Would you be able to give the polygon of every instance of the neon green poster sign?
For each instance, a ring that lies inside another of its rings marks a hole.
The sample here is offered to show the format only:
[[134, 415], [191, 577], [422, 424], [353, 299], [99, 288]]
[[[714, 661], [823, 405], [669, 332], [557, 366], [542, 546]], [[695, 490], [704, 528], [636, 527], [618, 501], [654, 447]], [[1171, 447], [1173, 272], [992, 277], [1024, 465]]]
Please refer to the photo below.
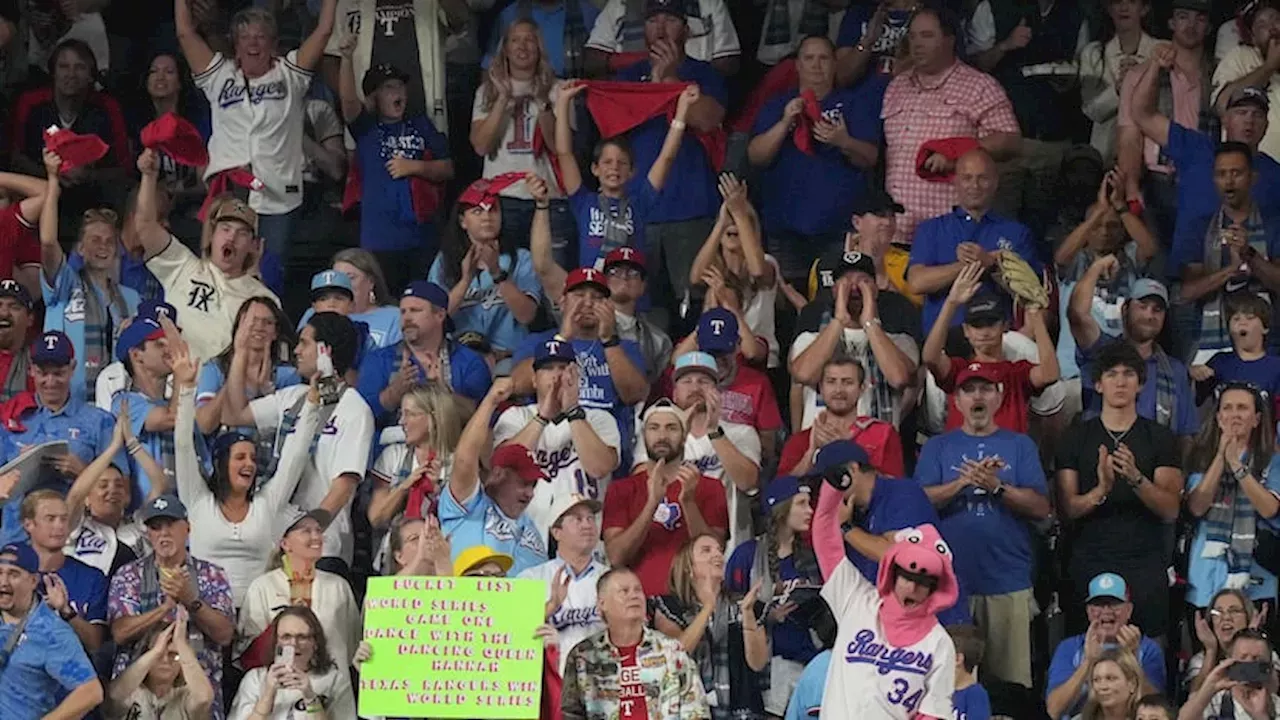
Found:
[[542, 685], [543, 645], [533, 634], [543, 620], [546, 589], [544, 581], [472, 577], [382, 577], [368, 579], [363, 636], [372, 648], [371, 659], [362, 665], [360, 675], [359, 713], [363, 716], [454, 718], [484, 718], [519, 720], [538, 718]]

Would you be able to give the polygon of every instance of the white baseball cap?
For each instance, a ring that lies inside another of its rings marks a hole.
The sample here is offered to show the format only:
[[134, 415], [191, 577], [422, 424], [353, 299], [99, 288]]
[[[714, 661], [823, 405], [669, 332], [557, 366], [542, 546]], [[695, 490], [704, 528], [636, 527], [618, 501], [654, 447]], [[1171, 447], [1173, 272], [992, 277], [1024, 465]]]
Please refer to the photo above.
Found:
[[599, 512], [603, 505], [598, 501], [577, 493], [572, 493], [559, 496], [554, 500], [551, 507], [552, 525], [558, 523], [561, 518], [571, 510], [581, 505], [585, 505], [594, 513]]

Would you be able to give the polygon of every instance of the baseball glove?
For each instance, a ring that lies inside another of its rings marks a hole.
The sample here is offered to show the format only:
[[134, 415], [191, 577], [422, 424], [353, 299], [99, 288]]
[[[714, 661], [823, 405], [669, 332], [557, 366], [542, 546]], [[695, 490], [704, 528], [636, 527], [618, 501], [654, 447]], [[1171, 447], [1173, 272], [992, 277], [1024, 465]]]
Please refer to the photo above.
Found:
[[1012, 251], [1005, 250], [998, 253], [997, 270], [994, 279], [1003, 288], [1019, 303], [1026, 308], [1037, 308], [1044, 309], [1049, 307], [1048, 293], [1042, 284], [1040, 276], [1022, 258]]

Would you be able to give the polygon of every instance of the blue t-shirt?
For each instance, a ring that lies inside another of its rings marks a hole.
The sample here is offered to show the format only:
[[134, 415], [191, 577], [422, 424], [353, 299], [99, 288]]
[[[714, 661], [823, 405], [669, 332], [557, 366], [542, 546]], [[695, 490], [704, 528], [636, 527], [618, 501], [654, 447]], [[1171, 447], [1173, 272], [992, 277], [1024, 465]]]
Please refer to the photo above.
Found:
[[351, 124], [349, 129], [356, 142], [355, 153], [359, 164], [362, 187], [360, 234], [362, 248], [377, 252], [421, 249], [430, 254], [435, 248], [435, 223], [420, 223], [414, 210], [410, 178], [393, 179], [386, 168], [386, 163], [394, 157], [404, 157], [414, 160], [430, 159], [441, 160], [448, 158], [448, 141], [426, 116], [416, 116], [392, 123], [382, 122], [369, 112], [363, 112]]
[[[813, 574], [803, 576], [795, 567], [794, 554], [778, 561], [779, 582], [773, 584], [772, 597], [759, 597], [759, 601], [766, 603], [766, 612], [789, 602], [803, 603], [810, 598], [817, 597], [823, 582], [815, 564]], [[809, 662], [821, 649], [815, 645], [808, 627], [798, 621], [794, 613], [781, 623], [770, 625], [770, 643], [772, 655], [803, 664]], [[755, 557], [759, 540], [752, 539], [736, 547], [725, 566], [725, 587], [729, 592], [745, 595], [759, 579], [753, 575]]]
[[[1213, 178], [1214, 164], [1217, 141], [1204, 133], [1170, 122], [1168, 140], [1164, 152], [1177, 168], [1177, 210], [1174, 233], [1175, 239], [1189, 232], [1183, 227], [1198, 218], [1215, 213], [1221, 202]], [[1280, 208], [1280, 163], [1260, 151], [1254, 155], [1254, 169], [1258, 177], [1253, 188], [1253, 198], [1264, 208]], [[1170, 271], [1176, 273], [1178, 265], [1170, 262]]]
[[[1205, 557], [1205, 548], [1208, 541], [1206, 522], [1199, 522], [1196, 526], [1189, 553], [1187, 603], [1200, 608], [1208, 607], [1215, 593], [1226, 586], [1228, 578], [1227, 556]], [[1252, 563], [1250, 570], [1250, 582], [1242, 589], [1252, 601], [1274, 600], [1277, 595], [1277, 577], [1256, 563]], [[1267, 489], [1275, 494], [1280, 494], [1280, 455], [1273, 456], [1265, 478], [1259, 478]], [[1280, 532], [1280, 517], [1267, 519], [1257, 515], [1255, 519], [1259, 527], [1264, 526], [1274, 532]], [[1204, 473], [1196, 472], [1187, 478], [1186, 491], [1188, 494], [1203, 481]]]
[[[879, 39], [868, 49], [874, 57], [869, 61], [867, 68], [868, 75], [875, 73], [884, 78], [892, 78], [898, 49], [906, 41], [911, 14], [909, 10], [889, 10]], [[874, 4], [855, 4], [846, 11], [841, 23], [836, 41], [837, 47], [854, 47], [860, 42], [875, 11]], [[956, 46], [957, 54], [961, 54], [962, 47]]]
[[[1041, 273], [1041, 263], [1029, 229], [1024, 225], [989, 212], [976, 221], [964, 209], [956, 208], [952, 212], [927, 220], [917, 226], [910, 253], [909, 266], [933, 266], [948, 265], [957, 261], [956, 249], [962, 242], [974, 242], [986, 251], [1011, 250], [1030, 264], [1037, 273]], [[940, 311], [949, 291], [949, 287], [925, 296], [922, 320], [923, 327], [931, 328]], [[964, 319], [964, 308], [959, 308], [954, 315], [952, 325], [959, 325]], [[984, 282], [984, 288], [992, 293], [1000, 290], [989, 277]]]
[[[1000, 595], [1027, 589], [1031, 586], [1034, 557], [1028, 525], [1002, 502], [981, 488], [970, 486], [960, 491], [948, 504], [937, 511], [941, 519], [940, 532], [953, 551], [955, 571], [969, 593], [980, 595]], [[970, 436], [960, 428], [931, 438], [923, 446], [915, 471], [916, 480], [925, 488], [949, 483], [958, 476], [966, 460], [1000, 457], [1006, 465], [996, 473], [1001, 482], [1011, 487], [1029, 489], [1047, 496], [1047, 485], [1035, 443], [1026, 435], [1002, 429], [986, 437]]]
[[61, 331], [67, 334], [72, 343], [76, 360], [72, 372], [71, 395], [78, 400], [89, 400], [95, 388], [88, 388], [86, 377], [88, 368], [101, 369], [112, 361], [113, 342], [107, 342], [100, 352], [90, 358], [86, 344], [85, 333], [88, 319], [87, 298], [92, 294], [109, 324], [103, 329], [106, 336], [114, 338], [126, 321], [136, 314], [140, 299], [137, 292], [123, 283], [116, 286], [122, 303], [115, 303], [110, 296], [95, 284], [85, 281], [79, 270], [69, 262], [63, 262], [51, 283], [45, 272], [40, 272], [40, 281], [43, 299], [46, 307], [44, 327], [45, 331]]
[[1256, 360], [1248, 361], [1241, 358], [1233, 351], [1221, 351], [1209, 359], [1206, 365], [1214, 370], [1215, 375], [1212, 381], [1215, 385], [1223, 383], [1238, 382], [1252, 383], [1268, 393], [1268, 397], [1274, 401], [1280, 394], [1280, 357], [1273, 355], [1267, 355]]
[[[627, 245], [649, 253], [645, 240], [645, 230], [649, 215], [660, 196], [649, 181], [646, 173], [632, 176], [623, 189], [627, 200], [627, 208], [625, 213], [620, 212], [620, 199], [604, 198], [607, 204], [607, 212], [601, 209], [601, 196], [599, 192], [591, 191], [584, 185], [568, 198], [570, 207], [578, 227], [579, 247], [578, 267], [595, 267], [602, 270], [603, 256], [615, 248], [603, 249], [607, 225], [618, 226], [632, 238]], [[668, 184], [672, 181], [669, 175]]]
[[[21, 432], [0, 431], [0, 465], [16, 458], [27, 448], [53, 441], [66, 441], [70, 452], [87, 465], [110, 446], [116, 420], [110, 414], [98, 408], [73, 399], [56, 413], [41, 405], [20, 419], [25, 430]], [[0, 523], [0, 544], [25, 541], [28, 537], [20, 522], [20, 507], [24, 496], [14, 496], [3, 508]], [[44, 468], [34, 489], [47, 488], [66, 494], [75, 478], [61, 475], [50, 468]], [[122, 468], [129, 467], [127, 454], [121, 449], [114, 462]], [[134, 486], [131, 506], [136, 508], [140, 501], [137, 486]]]
[[[1076, 635], [1063, 640], [1055, 650], [1046, 678], [1046, 700], [1052, 691], [1066, 682], [1079, 666], [1083, 659], [1084, 635]], [[1163, 693], [1166, 686], [1166, 668], [1163, 653], [1159, 645], [1150, 638], [1143, 636], [1139, 646], [1138, 658], [1146, 678], [1157, 692]], [[1062, 716], [1063, 720], [1072, 717], [1080, 711], [1088, 694], [1088, 685], [1087, 680], [1076, 702]]]
[[[797, 148], [789, 132], [772, 163], [765, 170], [761, 186], [763, 194], [763, 224], [766, 232], [790, 231], [804, 235], [825, 235], [848, 230], [851, 215], [867, 191], [868, 177], [865, 171], [851, 163], [839, 149], [814, 138], [812, 142], [813, 154], [807, 154]], [[819, 101], [824, 120], [843, 123], [851, 137], [878, 146], [881, 138], [881, 110], [882, 88], [877, 80], [869, 80], [849, 89], [834, 89]], [[783, 117], [785, 106], [798, 95], [798, 91], [791, 91], [776, 97], [764, 105], [755, 120], [752, 136], [759, 135], [769, 130]]]
[[[73, 557], [67, 556], [57, 574], [66, 586], [70, 603], [77, 613], [89, 623], [104, 625], [107, 621], [108, 583], [105, 575], [99, 570], [88, 565]], [[42, 586], [38, 586], [37, 592], [43, 597]]]
[[527, 569], [547, 561], [545, 546], [536, 526], [526, 512], [514, 519], [507, 517], [490, 497], [478, 485], [471, 497], [462, 502], [455, 499], [447, 486], [440, 494], [438, 512], [441, 528], [451, 540], [452, 556], [454, 562], [462, 551], [473, 546], [482, 545], [512, 557], [515, 561], [507, 576], [513, 577]]
[[[387, 305], [374, 308], [364, 313], [353, 313], [347, 316], [354, 322], [363, 323], [367, 329], [367, 336], [363, 352], [367, 352], [397, 344], [402, 339], [399, 307]], [[297, 332], [301, 332], [315, 312], [312, 308], [307, 308], [297, 326]]]
[[[674, 222], [715, 216], [721, 203], [716, 183], [717, 173], [702, 145], [692, 132], [686, 132], [661, 194], [648, 219], [650, 223]], [[658, 157], [670, 124], [665, 116], [658, 116], [644, 122], [631, 131], [630, 136], [636, 174], [646, 175]], [[681, 81], [697, 83], [703, 96], [712, 98], [728, 108], [728, 93], [724, 78], [708, 63], [686, 58], [676, 72]], [[649, 81], [652, 70], [650, 61], [646, 59], [620, 71], [615, 78], [620, 81]]]
[[[392, 376], [400, 366], [404, 353], [400, 343], [368, 353], [360, 366], [357, 389], [370, 407], [379, 426], [396, 423], [399, 407], [383, 408], [378, 396], [388, 385]], [[474, 351], [451, 341], [449, 347], [450, 382], [454, 392], [478, 403], [487, 394], [491, 381], [490, 370], [483, 357]], [[409, 356], [425, 377], [425, 371], [414, 356]]]
[[[42, 601], [35, 605], [21, 637], [0, 677], [0, 716], [7, 720], [38, 720], [54, 709], [67, 695], [82, 685], [96, 679], [96, 673], [73, 629]], [[0, 625], [0, 647], [6, 644], [17, 627], [16, 623]]]
[[[919, 484], [911, 479], [901, 479], [878, 476], [867, 509], [855, 513], [854, 525], [873, 535], [881, 536], [888, 532], [924, 524], [933, 524], [936, 528], [940, 523], [937, 512]], [[879, 563], [863, 556], [846, 543], [846, 557], [873, 586], [877, 581]], [[960, 598], [953, 607], [939, 614], [939, 621], [944, 624], [965, 623], [971, 621], [962, 585]]]
[[[529, 16], [539, 27], [549, 63], [558, 77], [566, 78], [564, 40], [566, 17], [566, 3], [562, 1], [549, 8], [542, 2], [529, 3]], [[512, 23], [521, 18], [521, 4], [518, 0], [507, 5], [500, 15], [493, 29], [491, 36], [490, 48], [483, 59], [481, 67], [488, 69], [505, 32]], [[589, 35], [601, 11], [593, 3], [582, 0], [577, 0], [581, 11], [584, 29]], [[585, 52], [584, 48], [578, 48], [578, 52]]]
[[832, 652], [828, 650], [824, 650], [813, 658], [802, 671], [786, 709], [785, 720], [804, 720], [817, 715], [822, 703]]
[[[173, 450], [172, 431], [160, 432], [147, 431], [144, 428], [147, 417], [151, 410], [157, 408], [168, 408], [170, 402], [163, 398], [153, 399], [138, 391], [123, 391], [112, 397], [112, 412], [118, 416], [121, 411], [122, 402], [126, 397], [129, 402], [129, 417], [133, 432], [140, 443], [167, 472], [171, 472], [171, 468], [166, 465], [166, 448], [172, 454]], [[140, 465], [131, 458], [129, 465], [134, 482], [134, 486], [140, 493], [140, 497], [146, 497], [150, 492], [151, 486], [150, 479]]]
[[[455, 332], [459, 334], [471, 331], [476, 332], [487, 338], [494, 349], [512, 351], [529, 336], [528, 328], [520, 324], [508, 307], [487, 271], [479, 270], [469, 286], [462, 302], [450, 315], [455, 324]], [[510, 273], [510, 280], [526, 295], [538, 302], [542, 300], [542, 288], [533, 266], [530, 252], [522, 248], [517, 250], [513, 264], [511, 255], [504, 253], [499, 256], [499, 268]], [[429, 271], [428, 280], [448, 290], [455, 284], [445, 281], [442, 256], [437, 255]]]
[[[1138, 414], [1167, 427], [1177, 436], [1193, 436], [1198, 432], [1199, 424], [1194, 393], [1186, 367], [1182, 362], [1171, 356], [1167, 356], [1173, 377], [1176, 408], [1173, 426], [1169, 426], [1168, 409], [1157, 410], [1157, 375], [1160, 364], [1154, 352], [1146, 361], [1146, 380], [1139, 393], [1137, 401]], [[1090, 419], [1097, 416], [1101, 410], [1101, 395], [1094, 391], [1092, 360], [1107, 345], [1114, 342], [1125, 342], [1123, 338], [1101, 335], [1093, 346], [1079, 350], [1077, 359], [1081, 370], [1081, 377], [1087, 380], [1082, 385], [1083, 418]]]
[[991, 714], [990, 699], [984, 687], [977, 682], [965, 688], [953, 692], [953, 703], [954, 709], [953, 720], [989, 720]]
[[[618, 472], [630, 475], [632, 448], [627, 440], [635, 437], [635, 412], [632, 406], [625, 405], [620, 402], [609, 368], [604, 348], [599, 340], [586, 340], [574, 338], [572, 342], [577, 358], [579, 370], [579, 399], [583, 407], [609, 411], [615, 418], [624, 447], [619, 448], [621, 459]], [[515, 365], [533, 357], [536, 348], [556, 334], [557, 330], [550, 330], [530, 336], [514, 353], [512, 360]], [[621, 340], [621, 347], [642, 376], [648, 372], [639, 344], [630, 340]]]

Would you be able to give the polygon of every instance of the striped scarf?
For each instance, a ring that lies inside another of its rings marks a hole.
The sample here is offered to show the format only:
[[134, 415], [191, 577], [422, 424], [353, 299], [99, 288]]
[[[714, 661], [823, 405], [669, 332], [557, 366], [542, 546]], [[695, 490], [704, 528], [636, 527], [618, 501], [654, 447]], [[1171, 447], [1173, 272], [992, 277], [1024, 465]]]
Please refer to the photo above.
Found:
[[1167, 355], [1159, 345], [1153, 345], [1153, 357], [1156, 361], [1156, 393], [1155, 422], [1167, 428], [1175, 428], [1178, 417], [1177, 412], [1178, 400], [1177, 383], [1174, 374], [1172, 363]]
[[[1228, 280], [1222, 291], [1210, 294], [1197, 305], [1201, 313], [1198, 340], [1199, 349], [1231, 348], [1229, 329], [1229, 318], [1226, 313], [1224, 298], [1230, 293], [1243, 290], [1255, 291], [1270, 300], [1260, 284], [1250, 278], [1241, 281], [1234, 277]], [[1201, 256], [1207, 272], [1212, 273], [1223, 269], [1230, 260], [1230, 253], [1223, 243], [1223, 231], [1231, 227], [1231, 223], [1220, 206], [1210, 221], [1204, 236]], [[1247, 234], [1247, 244], [1263, 258], [1268, 257], [1268, 233], [1258, 209], [1254, 204], [1249, 216], [1240, 226]]]
[[[275, 436], [272, 448], [268, 470], [259, 476], [259, 488], [275, 476], [281, 460], [283, 447], [289, 434], [294, 433], [308, 394], [304, 392], [293, 405], [285, 410]], [[339, 380], [336, 384], [336, 391], [331, 394], [322, 392], [317, 424], [307, 452], [314, 458], [324, 428], [346, 389], [346, 384]]]
[[604, 219], [603, 226], [603, 240], [598, 256], [603, 258], [616, 249], [627, 246], [636, 247], [633, 238], [638, 229], [631, 220], [630, 199], [624, 194], [619, 200], [616, 208], [612, 207], [610, 199], [601, 193], [597, 193], [597, 207]]
[[[1224, 588], [1245, 589], [1249, 587], [1254, 562], [1253, 555], [1256, 544], [1257, 510], [1240, 487], [1240, 482], [1249, 471], [1251, 464], [1247, 456], [1242, 459], [1241, 470], [1233, 473], [1224, 468], [1218, 489], [1212, 504], [1202, 519], [1206, 539], [1202, 554], [1203, 558], [1224, 558], [1227, 566], [1227, 577]], [[1269, 468], [1262, 470], [1262, 477], [1258, 479], [1265, 485]]]
[[[829, 31], [830, 12], [823, 3], [813, 0], [768, 0], [762, 38], [757, 57], [766, 64], [774, 64], [793, 52], [800, 39], [809, 36], [827, 36]], [[792, 4], [801, 4], [798, 20], [794, 16]]]
[[[85, 385], [89, 401], [93, 401], [96, 389], [96, 379], [102, 369], [114, 355], [114, 344], [117, 332], [112, 310], [117, 317], [127, 318], [130, 314], [122, 293], [114, 280], [107, 278], [105, 288], [99, 288], [94, 284], [86, 271], [81, 269], [79, 273], [85, 306], [85, 312], [83, 325]], [[104, 306], [100, 292], [107, 296], [110, 307]], [[90, 364], [89, 359], [98, 359]]]
[[[584, 51], [589, 35], [579, 0], [564, 0], [565, 14], [563, 33], [564, 67], [563, 78], [586, 78], [584, 63]], [[533, 21], [533, 0], [519, 0], [517, 18]]]

